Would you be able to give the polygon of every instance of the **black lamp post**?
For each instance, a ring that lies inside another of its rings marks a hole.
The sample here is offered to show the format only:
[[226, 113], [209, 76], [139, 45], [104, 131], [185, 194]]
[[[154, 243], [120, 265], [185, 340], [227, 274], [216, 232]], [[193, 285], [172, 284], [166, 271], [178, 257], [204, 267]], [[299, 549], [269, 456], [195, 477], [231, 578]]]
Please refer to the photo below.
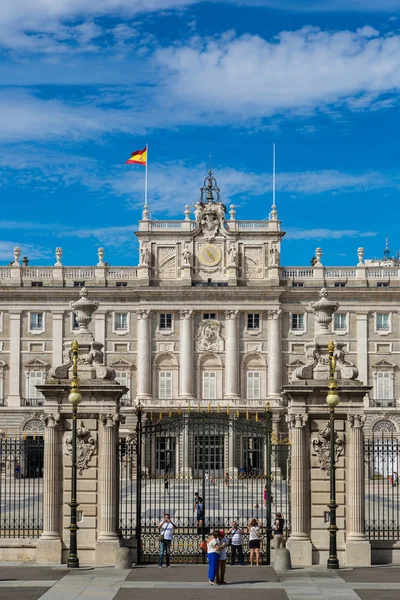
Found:
[[327, 563], [327, 569], [339, 569], [339, 563], [337, 555], [337, 533], [338, 529], [336, 523], [336, 510], [338, 506], [336, 502], [335, 447], [335, 429], [334, 425], [335, 413], [335, 409], [340, 399], [337, 390], [337, 385], [335, 380], [336, 360], [334, 356], [334, 342], [330, 341], [328, 345], [330, 370], [329, 381], [328, 386], [329, 390], [326, 399], [329, 408], [330, 418], [330, 502], [328, 506], [330, 515], [329, 534], [329, 557]]
[[78, 529], [77, 522], [77, 507], [79, 506], [76, 499], [77, 493], [77, 467], [76, 463], [77, 425], [77, 408], [82, 399], [79, 389], [79, 383], [77, 369], [78, 348], [80, 347], [75, 339], [72, 344], [73, 377], [71, 383], [71, 389], [68, 400], [72, 405], [72, 458], [71, 489], [71, 500], [69, 504], [70, 508], [70, 523], [69, 527], [70, 535], [70, 546], [67, 564], [67, 568], [79, 568], [79, 560], [77, 552], [77, 533]]

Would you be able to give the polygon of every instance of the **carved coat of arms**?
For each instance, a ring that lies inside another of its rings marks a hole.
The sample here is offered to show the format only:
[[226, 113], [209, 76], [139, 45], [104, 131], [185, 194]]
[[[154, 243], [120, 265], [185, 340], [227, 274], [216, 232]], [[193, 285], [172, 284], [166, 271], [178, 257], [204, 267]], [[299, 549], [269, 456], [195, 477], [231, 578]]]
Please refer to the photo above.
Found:
[[223, 351], [223, 339], [221, 333], [221, 323], [217, 321], [211, 320], [205, 320], [199, 324], [198, 335], [197, 333], [198, 349], [200, 351]]

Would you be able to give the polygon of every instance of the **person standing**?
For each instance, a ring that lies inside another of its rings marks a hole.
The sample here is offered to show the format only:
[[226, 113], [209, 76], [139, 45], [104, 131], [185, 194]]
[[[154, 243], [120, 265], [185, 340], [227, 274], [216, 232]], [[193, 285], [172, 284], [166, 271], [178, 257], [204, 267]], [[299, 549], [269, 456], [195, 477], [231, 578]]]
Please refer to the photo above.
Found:
[[207, 541], [207, 554], [209, 566], [208, 571], [208, 577], [210, 585], [217, 585], [216, 580], [220, 550], [219, 543], [219, 531], [215, 530], [212, 534]]
[[170, 550], [171, 544], [173, 537], [173, 532], [176, 527], [172, 522], [168, 513], [165, 513], [163, 521], [162, 520], [158, 526], [158, 528], [160, 535], [160, 543], [159, 564], [159, 568], [163, 568], [163, 556], [165, 551], [166, 557], [166, 567], [170, 569]]
[[259, 566], [260, 540], [260, 527], [256, 519], [251, 519], [248, 525], [249, 540], [250, 558], [250, 566], [253, 566], [253, 559], [255, 554], [256, 566]]
[[209, 473], [210, 472], [206, 471], [204, 476], [205, 478], [205, 486], [208, 487], [209, 487]]
[[229, 478], [230, 480], [229, 474], [227, 471], [225, 474], [225, 486], [228, 487], [229, 485]]
[[169, 494], [169, 482], [167, 474], [164, 478], [164, 489], [166, 494]]
[[235, 565], [236, 552], [238, 555], [238, 561], [239, 565], [244, 566], [244, 559], [242, 545], [243, 532], [236, 521], [232, 521], [232, 526], [228, 533], [231, 537], [231, 566]]
[[218, 585], [227, 584], [225, 580], [226, 563], [227, 559], [227, 554], [228, 540], [223, 530], [219, 531], [218, 545], [220, 550], [219, 555], [218, 566], [217, 570], [216, 581]]
[[273, 529], [274, 533], [275, 545], [275, 549], [277, 549], [283, 547], [283, 532], [285, 520], [282, 516], [282, 513], [278, 512], [277, 511], [275, 521]]
[[195, 513], [196, 511], [197, 526], [198, 528], [203, 526], [204, 518], [204, 503], [203, 498], [200, 497], [198, 492], [195, 493], [194, 508]]

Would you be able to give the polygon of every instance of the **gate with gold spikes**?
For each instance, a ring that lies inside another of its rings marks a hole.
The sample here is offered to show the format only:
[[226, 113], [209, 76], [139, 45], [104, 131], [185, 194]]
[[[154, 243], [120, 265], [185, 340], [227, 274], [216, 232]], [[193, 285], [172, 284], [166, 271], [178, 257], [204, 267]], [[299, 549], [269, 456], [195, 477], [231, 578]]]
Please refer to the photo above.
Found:
[[[262, 564], [270, 564], [271, 556], [270, 546], [272, 525], [276, 511], [284, 515], [286, 536], [290, 531], [290, 445], [288, 441], [278, 442], [272, 434], [271, 413], [253, 414], [189, 411], [185, 414], [175, 413], [169, 415], [144, 413], [139, 407], [136, 434], [132, 440], [121, 440], [119, 447], [120, 473], [120, 530], [124, 537], [137, 537], [138, 559], [140, 563], [157, 562], [159, 551], [159, 534], [157, 526], [167, 512], [176, 527], [171, 548], [171, 562], [205, 562], [205, 556], [198, 546], [216, 529], [228, 532], [235, 520], [243, 531], [243, 552], [246, 561], [249, 554], [248, 541], [248, 523], [255, 518], [260, 526], [261, 547], [260, 557]], [[195, 498], [200, 498], [200, 512]]]

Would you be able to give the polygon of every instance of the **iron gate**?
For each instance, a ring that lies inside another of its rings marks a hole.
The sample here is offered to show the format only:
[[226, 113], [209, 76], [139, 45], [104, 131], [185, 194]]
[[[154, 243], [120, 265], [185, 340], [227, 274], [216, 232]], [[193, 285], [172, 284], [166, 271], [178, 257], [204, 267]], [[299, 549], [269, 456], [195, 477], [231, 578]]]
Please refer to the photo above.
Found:
[[[176, 526], [171, 552], [173, 562], [203, 562], [205, 558], [198, 546], [215, 528], [227, 531], [235, 519], [245, 532], [243, 543], [244, 555], [248, 555], [247, 525], [252, 518], [257, 519], [262, 528], [262, 541], [260, 555], [263, 564], [270, 564], [270, 544], [272, 519], [275, 512], [282, 512], [286, 522], [286, 535], [290, 529], [290, 446], [287, 440], [281, 443], [273, 439], [271, 428], [271, 414], [267, 412], [261, 416], [235, 415], [206, 412], [191, 412], [185, 415], [175, 414], [167, 417], [160, 414], [156, 420], [152, 414], [145, 419], [139, 410], [135, 440], [121, 440], [119, 448], [120, 470], [120, 529], [123, 537], [137, 536], [140, 562], [158, 562], [159, 534], [157, 526], [167, 512]], [[198, 522], [194, 504], [196, 491], [203, 500], [203, 519]]]

